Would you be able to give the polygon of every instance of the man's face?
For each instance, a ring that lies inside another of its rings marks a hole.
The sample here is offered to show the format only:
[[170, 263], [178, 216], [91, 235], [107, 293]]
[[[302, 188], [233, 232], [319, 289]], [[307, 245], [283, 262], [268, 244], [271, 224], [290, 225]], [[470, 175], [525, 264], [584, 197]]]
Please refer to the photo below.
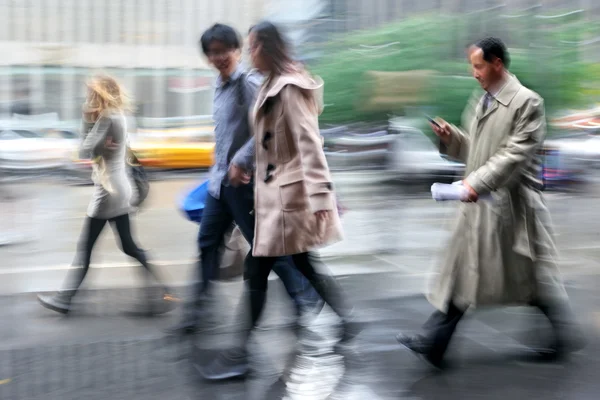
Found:
[[239, 60], [239, 50], [230, 48], [220, 41], [214, 41], [209, 44], [207, 55], [209, 62], [219, 71], [221, 75], [228, 77], [235, 71]]
[[496, 58], [489, 62], [483, 59], [484, 54], [482, 49], [477, 47], [472, 47], [469, 52], [469, 60], [471, 65], [473, 77], [477, 80], [483, 89], [487, 91], [496, 83], [501, 80], [502, 77], [503, 65], [500, 59]]

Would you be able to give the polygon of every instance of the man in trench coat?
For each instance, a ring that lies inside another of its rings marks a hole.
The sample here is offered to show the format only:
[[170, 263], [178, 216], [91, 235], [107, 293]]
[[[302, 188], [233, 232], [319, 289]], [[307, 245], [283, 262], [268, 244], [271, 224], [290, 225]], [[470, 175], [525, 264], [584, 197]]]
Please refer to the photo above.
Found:
[[[439, 273], [434, 279], [428, 299], [437, 310], [426, 323], [424, 334], [412, 337], [398, 334], [397, 341], [438, 368], [457, 325], [468, 308], [472, 306], [505, 305], [531, 305], [539, 308], [551, 322], [556, 338], [550, 347], [536, 352], [553, 359], [576, 349], [577, 345], [568, 333], [574, 322], [556, 261], [557, 257], [549, 213], [541, 192], [540, 170], [541, 164], [536, 153], [544, 139], [546, 131], [543, 100], [538, 94], [523, 86], [516, 77], [508, 72], [509, 56], [503, 43], [497, 38], [487, 38], [470, 47], [469, 58], [474, 76], [486, 93], [482, 98], [473, 97], [472, 106], [463, 114], [462, 129], [440, 120], [431, 126], [440, 139], [440, 152], [466, 163], [466, 177], [462, 183], [469, 193], [460, 206], [452, 237]], [[486, 194], [486, 199], [477, 199]]]

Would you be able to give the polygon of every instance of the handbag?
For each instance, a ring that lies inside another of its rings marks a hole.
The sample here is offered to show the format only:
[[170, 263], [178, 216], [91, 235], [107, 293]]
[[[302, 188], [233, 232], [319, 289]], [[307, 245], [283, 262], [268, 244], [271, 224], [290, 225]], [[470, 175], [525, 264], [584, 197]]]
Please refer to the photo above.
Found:
[[228, 281], [239, 277], [244, 274], [245, 260], [247, 255], [250, 251], [251, 247], [241, 232], [238, 226], [233, 223], [226, 233], [224, 237], [223, 243], [220, 249], [221, 259], [218, 275], [218, 281]]
[[[223, 243], [219, 250], [221, 258], [218, 276], [218, 280], [227, 281], [238, 277], [242, 275], [244, 271], [244, 262], [247, 255], [250, 250], [250, 246], [236, 225], [232, 224], [225, 234]], [[207, 180], [195, 187], [190, 191], [185, 193], [180, 202], [179, 208], [187, 219], [198, 224], [201, 223], [203, 212], [208, 194], [209, 180]]]
[[135, 189], [136, 193], [132, 198], [131, 205], [135, 207], [139, 207], [144, 202], [148, 196], [150, 188], [149, 181], [147, 174], [133, 150], [128, 145], [126, 161], [129, 168], [129, 173]]
[[188, 220], [200, 224], [208, 192], [209, 181], [207, 180], [202, 183], [183, 196], [182, 200], [180, 203], [180, 209]]

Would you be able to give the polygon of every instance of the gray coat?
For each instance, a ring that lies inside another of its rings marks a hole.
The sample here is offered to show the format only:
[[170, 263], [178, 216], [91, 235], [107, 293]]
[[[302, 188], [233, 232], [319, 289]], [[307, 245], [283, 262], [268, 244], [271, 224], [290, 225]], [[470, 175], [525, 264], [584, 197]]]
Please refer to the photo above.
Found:
[[[130, 213], [130, 203], [132, 196], [132, 189], [127, 170], [126, 158], [127, 140], [127, 132], [125, 118], [123, 114], [117, 111], [105, 111], [95, 123], [89, 123], [84, 120], [82, 130], [83, 139], [81, 148], [83, 157], [94, 159], [93, 169], [94, 193], [89, 205], [87, 213], [90, 218], [109, 219]], [[109, 138], [119, 146], [113, 150], [106, 147], [106, 142]]]
[[484, 113], [480, 100], [463, 115], [463, 129], [452, 127], [450, 146], [440, 149], [452, 157], [466, 162], [466, 180], [479, 195], [492, 194], [493, 201], [481, 200], [475, 203], [464, 203], [460, 205], [452, 237], [439, 273], [434, 279], [428, 298], [436, 308], [445, 312], [449, 301], [462, 308], [479, 305], [512, 305], [527, 304], [539, 297], [566, 296], [559, 273], [549, 211], [538, 186], [539, 161], [535, 154], [544, 139], [546, 130], [543, 101], [539, 95], [523, 86], [513, 75]]

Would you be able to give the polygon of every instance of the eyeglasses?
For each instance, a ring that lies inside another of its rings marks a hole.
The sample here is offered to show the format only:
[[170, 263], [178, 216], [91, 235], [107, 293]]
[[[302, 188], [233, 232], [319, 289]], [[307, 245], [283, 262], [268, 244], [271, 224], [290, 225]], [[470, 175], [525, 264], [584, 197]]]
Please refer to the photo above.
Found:
[[222, 49], [224, 50], [208, 51], [205, 55], [209, 58], [220, 58], [229, 56], [234, 50], [230, 49]]

